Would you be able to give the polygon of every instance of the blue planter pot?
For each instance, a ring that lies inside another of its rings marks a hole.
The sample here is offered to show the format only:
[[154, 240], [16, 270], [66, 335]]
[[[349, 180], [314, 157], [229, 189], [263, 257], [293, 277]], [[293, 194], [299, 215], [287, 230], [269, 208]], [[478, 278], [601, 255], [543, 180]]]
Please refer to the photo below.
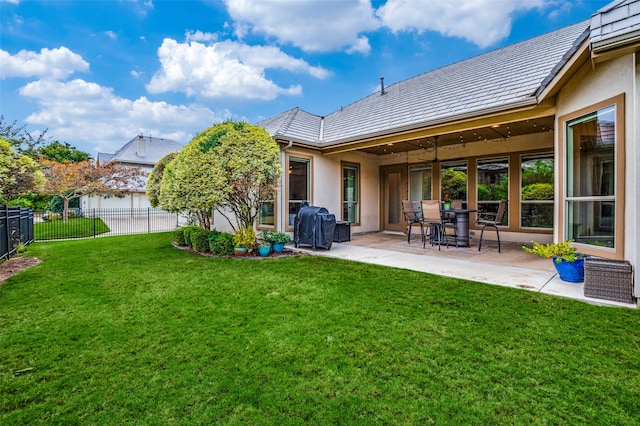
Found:
[[270, 254], [271, 248], [270, 246], [260, 246], [258, 249], [259, 254], [263, 257], [267, 257]]
[[569, 282], [580, 282], [584, 281], [584, 257], [580, 258], [577, 258], [575, 262], [567, 262], [562, 259], [558, 259], [554, 255], [553, 262], [555, 267], [561, 279], [561, 280]]
[[281, 253], [284, 249], [284, 243], [273, 243], [272, 247], [274, 252], [277, 253]]

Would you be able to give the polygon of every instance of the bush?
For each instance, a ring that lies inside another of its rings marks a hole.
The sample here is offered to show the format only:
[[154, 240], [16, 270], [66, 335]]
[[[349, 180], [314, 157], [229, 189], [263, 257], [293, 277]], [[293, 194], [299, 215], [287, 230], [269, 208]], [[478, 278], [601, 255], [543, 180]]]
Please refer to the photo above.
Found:
[[291, 241], [289, 234], [281, 232], [273, 231], [263, 231], [263, 239], [267, 242], [273, 244], [282, 243], [280, 244], [285, 244]]
[[184, 245], [190, 246], [191, 244], [191, 232], [197, 229], [204, 229], [200, 227], [195, 225], [189, 225], [191, 226], [186, 226], [181, 229], [183, 229], [184, 239]]
[[191, 246], [195, 251], [200, 252], [205, 252], [209, 251], [209, 237], [210, 231], [206, 230], [202, 228], [198, 228], [191, 231], [190, 236], [190, 240]]
[[187, 245], [184, 239], [184, 231], [183, 227], [178, 227], [180, 228], [176, 228], [173, 232], [173, 241], [177, 244], [181, 246]]
[[535, 183], [522, 188], [522, 200], [554, 200], [554, 185], [547, 183]]
[[234, 250], [234, 239], [232, 234], [228, 233], [222, 233], [214, 231], [216, 234], [213, 240], [210, 238], [210, 248], [211, 252], [215, 254], [220, 256], [231, 255]]
[[193, 229], [203, 229], [198, 226], [192, 225], [180, 227], [174, 230], [173, 237], [175, 243], [181, 246], [187, 246], [191, 245], [190, 234]]
[[256, 235], [254, 229], [250, 227], [245, 227], [237, 230], [234, 236], [234, 241], [235, 247], [247, 247], [251, 252], [256, 243]]
[[62, 219], [62, 215], [59, 213], [50, 212], [45, 214], [44, 214], [42, 218], [45, 222], [61, 220]]

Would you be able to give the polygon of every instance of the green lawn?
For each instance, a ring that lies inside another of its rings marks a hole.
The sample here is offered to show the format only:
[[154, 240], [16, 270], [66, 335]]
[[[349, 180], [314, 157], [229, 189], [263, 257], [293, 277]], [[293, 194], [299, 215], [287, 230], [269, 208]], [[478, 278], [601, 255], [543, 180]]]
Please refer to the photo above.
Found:
[[519, 290], [401, 270], [311, 256], [253, 260], [219, 259], [199, 256], [171, 247], [169, 233], [32, 244], [26, 253], [45, 261], [0, 285], [0, 424], [226, 424], [230, 425], [367, 424], [607, 424], [630, 425], [640, 423], [640, 312], [631, 309], [594, 306], [581, 302]]
[[109, 227], [99, 218], [73, 218], [66, 220], [57, 220], [46, 222], [42, 222], [34, 223], [34, 236], [37, 241], [56, 239], [83, 238], [99, 235], [110, 231]]

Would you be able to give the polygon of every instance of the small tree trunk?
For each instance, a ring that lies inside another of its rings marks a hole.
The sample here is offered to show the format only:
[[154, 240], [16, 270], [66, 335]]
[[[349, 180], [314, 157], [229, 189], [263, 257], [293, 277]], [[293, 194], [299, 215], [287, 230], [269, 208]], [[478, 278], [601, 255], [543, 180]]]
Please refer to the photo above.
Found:
[[64, 221], [68, 220], [69, 199], [70, 198], [65, 197], [61, 197], [63, 200], [63, 219]]

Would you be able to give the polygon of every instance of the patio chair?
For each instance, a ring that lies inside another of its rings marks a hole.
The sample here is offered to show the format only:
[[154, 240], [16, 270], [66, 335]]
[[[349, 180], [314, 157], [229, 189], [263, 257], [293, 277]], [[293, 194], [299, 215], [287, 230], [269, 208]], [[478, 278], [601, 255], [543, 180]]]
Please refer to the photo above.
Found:
[[414, 203], [410, 200], [402, 200], [402, 208], [404, 217], [408, 224], [408, 235], [407, 240], [410, 245], [411, 235], [413, 224], [419, 224], [421, 233], [421, 237], [424, 241], [424, 224], [421, 213], [414, 207]]
[[[444, 219], [443, 219], [439, 200], [422, 200], [421, 207], [422, 205], [422, 210], [423, 222], [429, 226], [429, 239], [431, 244], [433, 245], [437, 243], [440, 251], [441, 245], [443, 243], [448, 246], [449, 237], [446, 231], [446, 227]], [[423, 248], [426, 248], [426, 233], [423, 239]], [[453, 238], [455, 238], [455, 234], [454, 232]]]
[[488, 212], [478, 213], [476, 221], [476, 225], [481, 226], [481, 234], [479, 242], [479, 252], [481, 249], [483, 239], [483, 235], [485, 228], [489, 227], [495, 229], [497, 237], [497, 241], [498, 245], [499, 253], [501, 252], [501, 247], [499, 234], [499, 230], [498, 226], [503, 225], [503, 220], [507, 205], [507, 200], [501, 200], [499, 204], [497, 212]]

